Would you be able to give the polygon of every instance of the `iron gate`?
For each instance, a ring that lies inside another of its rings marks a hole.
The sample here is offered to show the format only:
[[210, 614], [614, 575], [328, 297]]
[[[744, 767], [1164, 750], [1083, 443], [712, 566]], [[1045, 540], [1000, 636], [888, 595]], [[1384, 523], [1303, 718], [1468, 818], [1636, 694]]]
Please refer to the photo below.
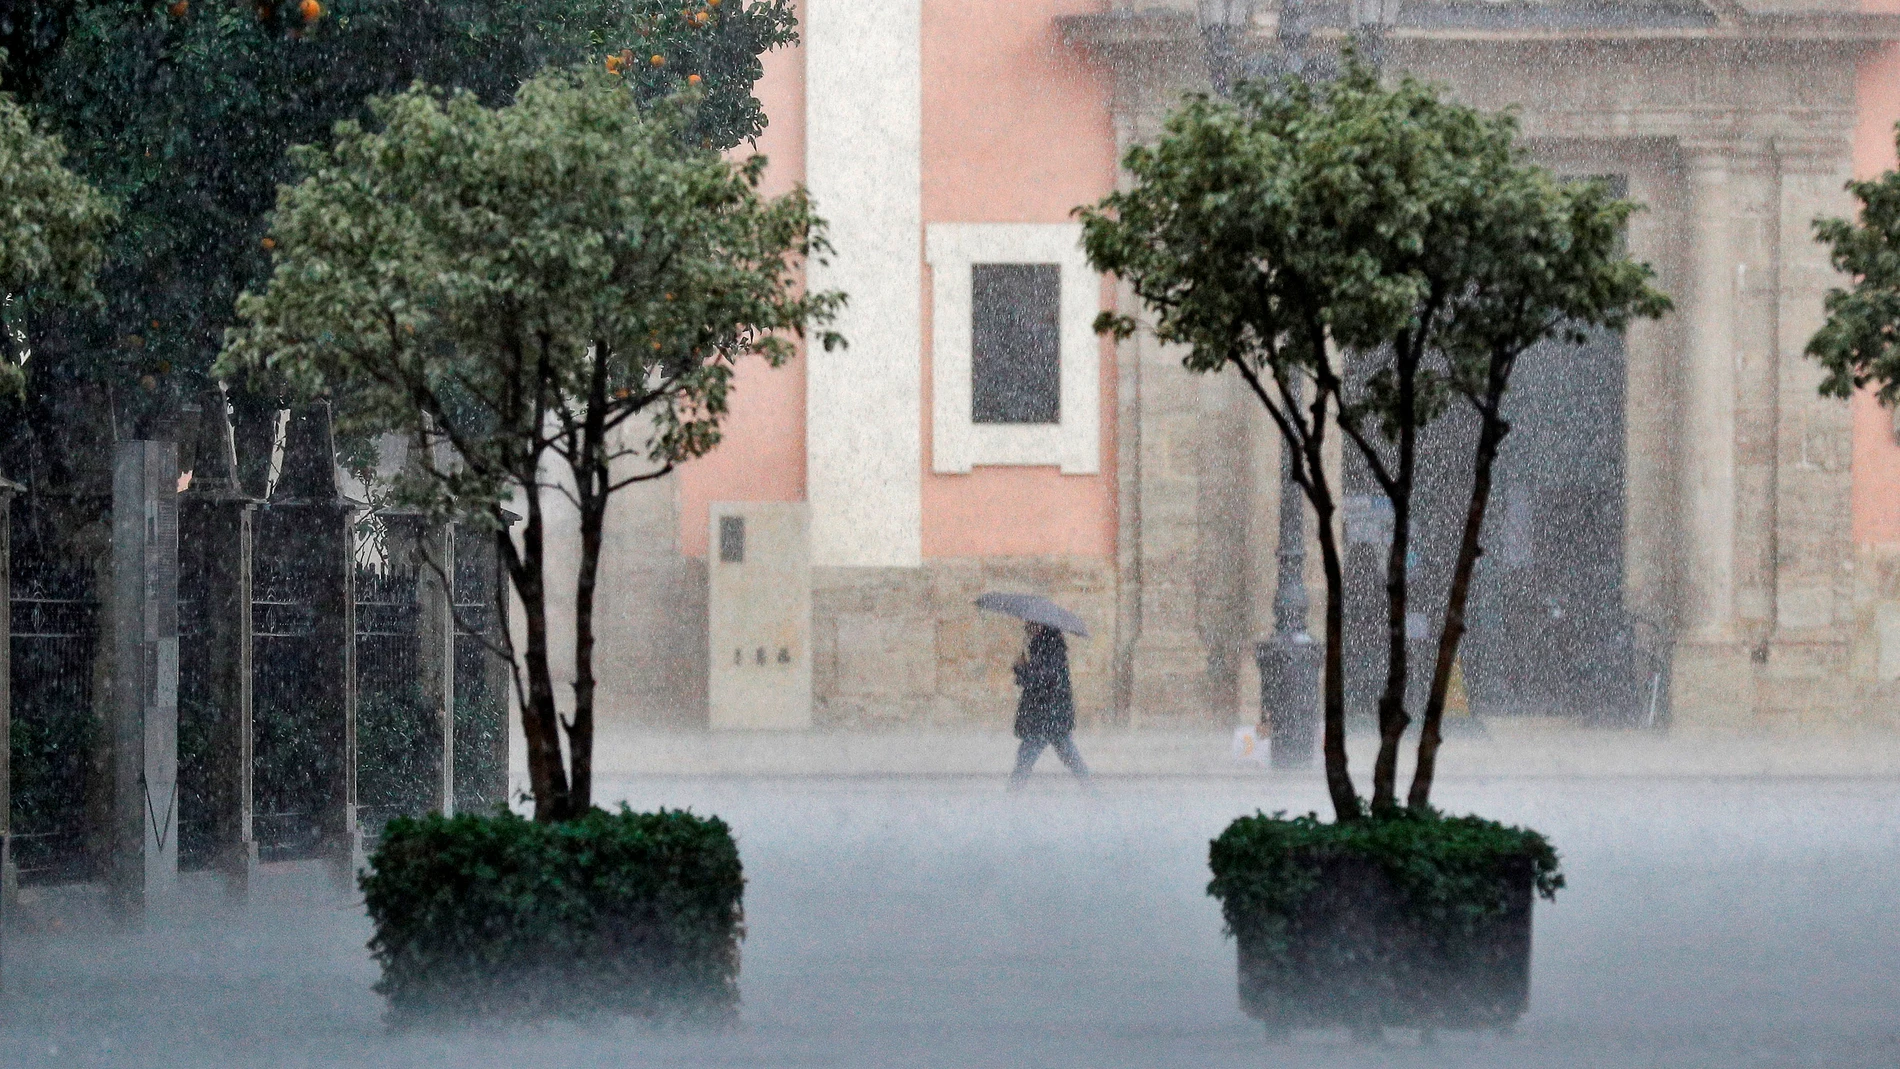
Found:
[[56, 534], [55, 507], [31, 495], [16, 499], [11, 509], [10, 614], [11, 636], [11, 796], [12, 858], [22, 883], [55, 883], [91, 879], [98, 870], [97, 851], [93, 850], [89, 796], [104, 780], [94, 766], [102, 733], [93, 703], [103, 616], [95, 577], [89, 564]]

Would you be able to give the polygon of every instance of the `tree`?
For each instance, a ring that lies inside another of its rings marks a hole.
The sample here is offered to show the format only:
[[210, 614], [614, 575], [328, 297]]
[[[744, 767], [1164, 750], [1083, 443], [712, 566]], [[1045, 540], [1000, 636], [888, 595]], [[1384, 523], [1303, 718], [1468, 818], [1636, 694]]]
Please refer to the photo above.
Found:
[[[197, 396], [231, 322], [236, 295], [261, 285], [271, 266], [262, 239], [278, 185], [293, 177], [286, 154], [291, 145], [323, 143], [338, 120], [364, 117], [368, 98], [405, 89], [415, 81], [470, 91], [491, 107], [506, 102], [523, 80], [549, 64], [596, 62], [623, 49], [641, 58], [624, 75], [642, 101], [654, 101], [696, 80], [705, 97], [690, 134], [725, 149], [760, 133], [766, 121], [752, 93], [763, 52], [794, 39], [789, 0], [62, 0], [0, 9], [0, 37], [19, 52], [4, 77], [72, 147], [76, 168], [123, 207], [101, 283], [105, 303], [35, 318], [36, 348], [79, 378], [108, 384], [141, 433], [154, 433], [180, 396]], [[266, 396], [255, 404], [274, 411], [278, 399]]]
[[1876, 178], [1850, 182], [1846, 187], [1861, 204], [1858, 222], [1834, 217], [1814, 221], [1816, 239], [1830, 247], [1833, 267], [1853, 280], [1850, 287], [1831, 289], [1825, 299], [1826, 321], [1806, 345], [1806, 354], [1818, 361], [1827, 373], [1820, 387], [1822, 395], [1848, 399], [1855, 391], [1874, 386], [1878, 400], [1889, 408], [1900, 402], [1900, 173], [1890, 169]]
[[[401, 430], [420, 439], [425, 457], [444, 444], [455, 458], [396, 488], [399, 495], [446, 513], [475, 511], [487, 519], [524, 615], [526, 647], [514, 664], [537, 820], [576, 818], [590, 810], [594, 713], [593, 610], [605, 515], [613, 494], [716, 445], [735, 361], [752, 352], [776, 367], [792, 354], [792, 336], [828, 322], [843, 298], [799, 291], [800, 261], [823, 252], [822, 227], [801, 190], [769, 201], [757, 193], [764, 158], [732, 164], [694, 137], [704, 96], [694, 91], [642, 109], [636, 88], [594, 69], [552, 72], [527, 83], [510, 106], [489, 109], [469, 92], [442, 94], [420, 86], [371, 105], [377, 128], [341, 123], [331, 148], [299, 148], [293, 156], [306, 177], [282, 190], [272, 226], [277, 258], [267, 290], [244, 296], [220, 373], [269, 372], [306, 394], [329, 392], [356, 426]], [[574, 714], [564, 722], [557, 710], [549, 662], [545, 492], [568, 492], [579, 512], [581, 542], [576, 585]], [[503, 522], [502, 507], [512, 496], [527, 513], [518, 537]], [[564, 466], [571, 490], [550, 481], [549, 466]], [[629, 474], [623, 461], [644, 461], [646, 469]]]
[[[1470, 398], [1484, 422], [1459, 569], [1465, 577], [1448, 608], [1421, 745], [1435, 755], [1444, 690], [1462, 633], [1462, 612], [1498, 442], [1508, 429], [1496, 409], [1517, 356], [1538, 341], [1592, 326], [1621, 327], [1633, 314], [1659, 314], [1667, 302], [1648, 286], [1649, 271], [1620, 254], [1620, 225], [1635, 206], [1612, 199], [1600, 182], [1567, 187], [1527, 161], [1515, 143], [1515, 120], [1447, 103], [1436, 89], [1406, 77], [1388, 89], [1368, 66], [1349, 58], [1339, 79], [1317, 86], [1293, 77], [1240, 85], [1231, 104], [1196, 96], [1172, 116], [1154, 146], [1135, 146], [1124, 158], [1132, 186], [1080, 211], [1092, 263], [1125, 279], [1148, 312], [1158, 340], [1190, 346], [1183, 365], [1201, 373], [1234, 367], [1263, 406], [1295, 459], [1294, 478], [1314, 509], [1326, 584], [1324, 748], [1328, 788], [1339, 820], [1359, 819], [1363, 806], [1348, 770], [1344, 743], [1343, 574], [1333, 522], [1338, 508], [1323, 456], [1329, 421], [1354, 445], [1394, 509], [1394, 531], [1386, 565], [1388, 674], [1379, 705], [1380, 752], [1374, 767], [1373, 812], [1395, 807], [1398, 748], [1411, 720], [1405, 708], [1411, 505], [1419, 431], [1458, 394]], [[1125, 337], [1137, 328], [1129, 314], [1104, 314], [1097, 327]], [[1429, 760], [1407, 801], [1429, 805]]]
[[111, 203], [61, 163], [66, 151], [58, 138], [35, 131], [25, 110], [5, 94], [0, 94], [0, 287], [7, 303], [0, 354], [0, 394], [18, 394], [24, 387], [24, 361], [31, 350], [14, 314], [16, 302], [23, 303], [30, 295], [80, 297], [92, 294], [93, 277], [104, 254], [103, 234], [113, 219]]

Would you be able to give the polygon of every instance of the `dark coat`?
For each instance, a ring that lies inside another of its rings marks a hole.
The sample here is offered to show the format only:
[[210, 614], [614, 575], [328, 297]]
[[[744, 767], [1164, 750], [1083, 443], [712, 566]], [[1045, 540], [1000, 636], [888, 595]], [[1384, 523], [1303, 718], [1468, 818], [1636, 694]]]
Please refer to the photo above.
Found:
[[1015, 678], [1021, 692], [1014, 728], [1017, 738], [1054, 739], [1072, 733], [1075, 721], [1065, 641], [1060, 631], [1044, 627], [1038, 629], [1030, 640], [1026, 660], [1015, 667]]

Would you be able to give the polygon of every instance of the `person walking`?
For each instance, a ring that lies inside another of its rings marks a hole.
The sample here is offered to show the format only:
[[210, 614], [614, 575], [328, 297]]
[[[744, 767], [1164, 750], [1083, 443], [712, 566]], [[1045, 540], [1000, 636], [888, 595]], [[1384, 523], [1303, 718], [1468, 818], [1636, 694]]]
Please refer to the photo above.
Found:
[[1060, 759], [1080, 780], [1087, 781], [1089, 772], [1072, 739], [1075, 721], [1065, 638], [1057, 628], [1029, 621], [1025, 626], [1027, 640], [1025, 649], [1012, 668], [1021, 693], [1013, 732], [1021, 740], [1016, 765], [1010, 781], [1011, 790], [1021, 788], [1044, 749], [1053, 746]]

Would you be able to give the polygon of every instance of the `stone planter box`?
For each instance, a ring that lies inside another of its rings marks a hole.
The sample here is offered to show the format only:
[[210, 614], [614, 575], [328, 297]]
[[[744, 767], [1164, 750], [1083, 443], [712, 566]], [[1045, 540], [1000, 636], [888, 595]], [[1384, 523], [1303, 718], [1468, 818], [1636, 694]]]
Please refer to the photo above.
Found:
[[1528, 858], [1509, 859], [1498, 890], [1505, 909], [1472, 924], [1440, 923], [1419, 916], [1377, 863], [1356, 857], [1334, 857], [1318, 862], [1317, 885], [1285, 919], [1285, 925], [1242, 925], [1238, 930], [1238, 988], [1242, 1009], [1277, 1033], [1291, 1028], [1344, 1026], [1358, 1030], [1399, 1026], [1451, 1029], [1508, 1029], [1528, 1006], [1532, 935], [1533, 870]]

